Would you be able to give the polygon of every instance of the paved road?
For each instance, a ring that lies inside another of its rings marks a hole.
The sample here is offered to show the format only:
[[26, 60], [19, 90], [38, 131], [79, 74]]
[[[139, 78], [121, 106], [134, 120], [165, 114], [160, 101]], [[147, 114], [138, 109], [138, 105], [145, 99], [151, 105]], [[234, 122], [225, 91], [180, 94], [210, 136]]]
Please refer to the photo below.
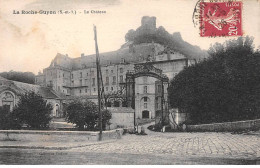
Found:
[[144, 136], [126, 134], [122, 139], [112, 142], [71, 149], [69, 150], [57, 150], [13, 149], [0, 149], [0, 164], [260, 164], [259, 155], [260, 157], [260, 146], [259, 135], [248, 135], [224, 133], [164, 133], [152, 132], [147, 130], [148, 135]]
[[233, 135], [229, 133], [157, 133], [153, 134], [149, 133], [147, 136], [127, 135], [122, 138], [122, 140], [112, 144], [105, 144], [89, 146], [78, 149], [72, 149], [79, 152], [79, 150], [86, 151], [92, 151], [106, 153], [125, 153], [126, 151], [133, 154], [170, 154], [176, 156], [198, 156], [207, 157], [209, 156], [229, 158], [244, 158], [246, 159], [259, 157], [260, 141], [259, 136], [237, 135]]

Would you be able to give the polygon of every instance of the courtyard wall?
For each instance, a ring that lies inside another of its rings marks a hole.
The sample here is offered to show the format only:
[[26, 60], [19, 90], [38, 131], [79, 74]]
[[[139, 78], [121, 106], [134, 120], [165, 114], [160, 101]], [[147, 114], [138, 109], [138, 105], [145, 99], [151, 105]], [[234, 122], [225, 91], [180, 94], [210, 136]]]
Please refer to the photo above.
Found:
[[114, 129], [119, 127], [123, 128], [132, 127], [134, 126], [134, 110], [132, 108], [122, 107], [118, 107], [114, 108], [113, 107], [109, 108], [106, 108], [112, 113], [112, 117], [110, 121], [111, 125], [110, 124], [110, 129]]
[[210, 124], [192, 125], [187, 125], [187, 131], [205, 131], [216, 132], [233, 131], [238, 131], [250, 129], [260, 129], [260, 119], [255, 119], [257, 120], [251, 120], [241, 121], [233, 122], [215, 123]]

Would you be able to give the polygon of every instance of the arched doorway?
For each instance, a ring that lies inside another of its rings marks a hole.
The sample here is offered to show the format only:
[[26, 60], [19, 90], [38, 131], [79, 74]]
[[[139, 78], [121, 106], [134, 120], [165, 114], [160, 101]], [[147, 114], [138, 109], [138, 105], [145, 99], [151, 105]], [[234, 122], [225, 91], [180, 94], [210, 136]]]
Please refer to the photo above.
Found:
[[8, 91], [4, 92], [0, 95], [0, 100], [2, 100], [2, 106], [4, 106], [4, 108], [10, 111], [12, 111], [15, 105], [15, 98], [13, 93]]
[[55, 117], [62, 117], [60, 113], [60, 106], [57, 102], [55, 105]]
[[142, 111], [142, 118], [145, 119], [149, 119], [150, 117], [149, 113], [151, 113], [147, 110], [143, 110], [145, 111]]

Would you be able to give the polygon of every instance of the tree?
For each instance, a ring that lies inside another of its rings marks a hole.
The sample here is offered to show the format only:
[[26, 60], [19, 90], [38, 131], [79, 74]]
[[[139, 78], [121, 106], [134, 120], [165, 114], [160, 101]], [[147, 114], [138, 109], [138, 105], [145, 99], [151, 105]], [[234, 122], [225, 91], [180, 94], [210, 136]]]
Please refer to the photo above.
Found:
[[10, 112], [9, 108], [4, 107], [6, 106], [1, 106], [0, 109], [0, 129], [19, 129], [21, 128], [21, 124], [19, 120], [18, 120], [14, 117], [13, 113]]
[[169, 95], [170, 105], [175, 108], [179, 108], [181, 111], [189, 113], [193, 124], [206, 123], [252, 119], [260, 118], [260, 56], [259, 52], [253, 50], [253, 39], [249, 37], [243, 38], [241, 37], [235, 40], [230, 40], [222, 44], [217, 43], [209, 49], [210, 58], [194, 65], [186, 68], [182, 71], [171, 81], [169, 89]]
[[38, 94], [34, 92], [28, 92], [21, 96], [16, 108], [14, 109], [13, 114], [15, 117], [21, 121], [21, 123], [26, 124], [31, 128], [34, 129], [40, 129], [47, 128], [49, 125], [50, 120], [51, 122], [51, 113], [53, 108], [51, 104], [47, 103], [47, 101], [43, 99], [43, 97]]
[[22, 72], [10, 71], [8, 72], [4, 72], [0, 73], [0, 77], [1, 76], [7, 79], [21, 82], [32, 84], [36, 83], [35, 82], [34, 79], [35, 81], [35, 75], [31, 72]]
[[[74, 100], [68, 104], [65, 111], [66, 111], [66, 120], [69, 122], [76, 124], [76, 125], [80, 130], [84, 130], [84, 128], [85, 126], [87, 130], [97, 130], [98, 128], [98, 121], [99, 117], [98, 110], [98, 106], [94, 103], [90, 101], [83, 102], [79, 100]], [[105, 129], [107, 123], [108, 123], [112, 116], [110, 112], [107, 110], [103, 110], [102, 113], [102, 119], [103, 129]]]

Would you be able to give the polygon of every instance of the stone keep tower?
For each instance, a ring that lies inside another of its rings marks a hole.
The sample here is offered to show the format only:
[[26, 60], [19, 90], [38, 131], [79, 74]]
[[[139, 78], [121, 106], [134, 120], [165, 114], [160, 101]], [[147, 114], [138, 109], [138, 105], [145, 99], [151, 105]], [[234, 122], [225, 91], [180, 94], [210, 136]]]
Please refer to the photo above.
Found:
[[143, 16], [141, 22], [141, 26], [146, 29], [154, 29], [152, 30], [156, 29], [156, 17]]

